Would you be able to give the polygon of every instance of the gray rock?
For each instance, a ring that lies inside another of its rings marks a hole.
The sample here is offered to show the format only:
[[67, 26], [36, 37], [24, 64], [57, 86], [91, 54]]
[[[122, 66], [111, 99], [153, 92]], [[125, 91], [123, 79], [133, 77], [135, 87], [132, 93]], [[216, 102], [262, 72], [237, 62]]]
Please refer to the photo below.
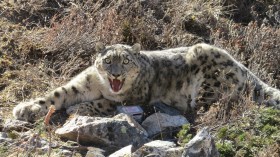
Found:
[[131, 153], [132, 145], [129, 145], [125, 147], [120, 149], [120, 150], [117, 151], [110, 155], [108, 156], [111, 157], [131, 157]]
[[65, 123], [62, 127], [56, 130], [56, 134], [63, 138], [65, 138], [74, 141], [78, 141], [82, 144], [91, 144], [100, 146], [109, 147], [114, 150], [118, 149], [133, 143], [146, 143], [147, 139], [143, 132], [135, 127], [131, 126], [126, 120], [119, 119], [115, 117], [111, 118], [91, 117], [85, 116], [79, 116], [73, 118], [69, 121]]
[[29, 130], [32, 125], [31, 123], [23, 121], [12, 119], [7, 119], [4, 124], [3, 129], [5, 131], [9, 131], [13, 130], [18, 131], [24, 131]]
[[148, 132], [149, 137], [150, 137], [156, 134], [163, 132], [165, 129], [175, 127], [179, 127], [185, 124], [189, 123], [185, 117], [181, 115], [173, 116], [167, 115], [169, 114], [161, 113], [155, 113], [145, 119], [142, 124], [143, 128]]
[[4, 142], [8, 143], [12, 143], [14, 141], [12, 139], [8, 137], [7, 133], [3, 132], [0, 132], [0, 143], [4, 143]]
[[178, 157], [182, 155], [183, 151], [183, 147], [177, 147], [175, 143], [166, 141], [157, 140], [145, 144], [131, 155], [133, 157], [141, 157], [145, 156], [154, 157]]
[[148, 136], [148, 134], [146, 130], [132, 117], [130, 115], [122, 113], [119, 114], [113, 117], [116, 119], [119, 119], [127, 121], [132, 127], [135, 127], [142, 132], [147, 136]]
[[6, 132], [0, 132], [0, 138], [8, 138], [8, 136]]
[[272, 24], [273, 22], [273, 25], [277, 25], [280, 24], [280, 5], [269, 5], [268, 8], [268, 12], [267, 10], [266, 14], [269, 19], [269, 22], [270, 20]]
[[60, 149], [60, 154], [67, 157], [69, 156], [69, 157], [73, 156], [73, 152], [69, 150], [62, 149], [61, 151]]
[[38, 150], [43, 153], [48, 153], [49, 149], [50, 149], [48, 145], [46, 145], [39, 148], [36, 148], [36, 150]]
[[218, 157], [219, 155], [219, 154], [215, 146], [214, 140], [207, 130], [207, 128], [203, 128], [196, 136], [185, 145], [185, 149], [183, 153], [182, 157]]

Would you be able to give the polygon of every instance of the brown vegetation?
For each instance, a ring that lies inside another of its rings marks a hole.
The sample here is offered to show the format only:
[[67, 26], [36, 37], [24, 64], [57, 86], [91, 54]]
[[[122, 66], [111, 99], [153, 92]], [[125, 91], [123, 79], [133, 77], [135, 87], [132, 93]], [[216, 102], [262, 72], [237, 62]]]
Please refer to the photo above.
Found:
[[[225, 49], [267, 83], [279, 89], [280, 85], [280, 57], [279, 53], [280, 27], [279, 2], [275, 0], [223, 0], [219, 1], [211, 0], [159, 0], [153, 1], [143, 0], [139, 1], [133, 0], [110, 1], [106, 0], [87, 0], [83, 1], [75, 0], [20, 0], [16, 1], [8, 0], [1, 0], [0, 6], [0, 108], [11, 108], [19, 102], [24, 100], [41, 96], [58, 86], [64, 83], [93, 63], [95, 55], [94, 45], [98, 40], [107, 44], [122, 43], [127, 44], [140, 43], [144, 49], [149, 50], [191, 45], [201, 42], [210, 43]], [[227, 103], [222, 102], [215, 105], [208, 112], [197, 121], [198, 125], [211, 125], [222, 119], [224, 123], [239, 120], [243, 114], [254, 108], [247, 98], [242, 103], [234, 104], [229, 112], [224, 113], [228, 108]], [[11, 116], [10, 111], [4, 116]]]

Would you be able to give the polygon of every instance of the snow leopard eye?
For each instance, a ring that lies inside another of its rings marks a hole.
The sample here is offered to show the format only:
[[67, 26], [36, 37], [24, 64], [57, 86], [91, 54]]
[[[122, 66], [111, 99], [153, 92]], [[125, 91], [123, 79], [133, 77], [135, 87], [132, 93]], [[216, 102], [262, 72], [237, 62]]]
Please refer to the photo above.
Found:
[[108, 58], [106, 58], [105, 61], [105, 63], [110, 64], [111, 62], [112, 61]]
[[33, 113], [30, 114], [30, 119], [33, 120], [36, 118], [36, 115]]
[[124, 59], [123, 62], [123, 64], [128, 64], [129, 62], [129, 60], [128, 59]]

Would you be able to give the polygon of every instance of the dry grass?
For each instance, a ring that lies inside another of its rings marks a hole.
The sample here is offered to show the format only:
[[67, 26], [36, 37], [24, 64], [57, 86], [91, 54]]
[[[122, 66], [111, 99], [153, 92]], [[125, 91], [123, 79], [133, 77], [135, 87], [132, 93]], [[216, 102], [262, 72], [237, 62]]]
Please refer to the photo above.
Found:
[[15, 23], [18, 23], [25, 26], [26, 28], [31, 29], [35, 27], [49, 26], [50, 19], [57, 13], [58, 13], [61, 7], [65, 6], [65, 5], [55, 0], [21, 0], [16, 1], [10, 0], [4, 0], [0, 2], [0, 7], [1, 15], [5, 18]]
[[242, 27], [240, 24], [228, 23], [227, 26], [219, 29], [214, 32], [213, 36], [216, 40], [215, 41], [215, 45], [226, 48], [230, 51], [233, 56], [239, 60], [252, 71], [263, 80], [268, 83], [277, 88], [280, 88], [280, 83], [279, 79], [280, 75], [280, 66], [278, 63], [280, 59], [278, 43], [280, 39], [280, 29], [267, 26], [263, 25], [259, 27], [254, 21], [247, 26]]
[[[280, 34], [279, 23], [275, 22], [275, 18], [267, 15], [277, 3], [277, 0], [264, 1], [258, 0], [243, 1], [239, 0], [222, 0], [218, 1], [210, 0], [167, 0], [147, 1], [121, 0], [123, 1], [89, 0], [82, 1], [76, 0], [70, 1], [50, 0], [21, 0], [17, 1], [3, 0], [0, 4], [0, 95], [0, 108], [12, 107], [19, 102], [40, 96], [61, 85], [93, 63], [95, 56], [95, 42], [101, 41], [107, 44], [123, 43], [132, 45], [137, 42], [141, 44], [144, 49], [149, 50], [191, 45], [201, 42], [213, 44], [228, 50], [231, 54], [269, 84], [280, 89], [280, 62], [279, 48]], [[256, 108], [249, 97], [241, 97], [239, 102], [228, 102], [227, 95], [222, 95], [219, 102], [211, 106], [209, 111], [205, 112], [196, 119], [197, 127], [214, 124], [213, 128], [225, 125], [227, 123], [236, 122]], [[10, 112], [5, 112], [5, 117], [11, 116]]]
[[[35, 1], [30, 2], [28, 1], [20, 1], [16, 2], [6, 1], [2, 1], [0, 7], [2, 14], [5, 19], [1, 19], [1, 55], [0, 61], [1, 65], [0, 69], [2, 78], [0, 82], [1, 94], [3, 94], [4, 102], [16, 102], [41, 95], [65, 82], [87, 67], [91, 65], [94, 60], [94, 46], [97, 41], [101, 41], [108, 44], [119, 43], [131, 44], [138, 42], [142, 44], [145, 49], [157, 49], [161, 48], [191, 45], [198, 42], [209, 42], [228, 50], [259, 76], [267, 82], [279, 88], [280, 84], [279, 80], [279, 59], [277, 42], [280, 37], [279, 28], [265, 25], [260, 26], [252, 21], [247, 27], [237, 23], [226, 17], [238, 11], [232, 6], [241, 5], [246, 6], [242, 2], [240, 5], [238, 1], [231, 2], [227, 1], [207, 1], [203, 0], [195, 1], [191, 0], [187, 1], [147, 1], [143, 2], [135, 1], [84, 1], [82, 2], [74, 1], [70, 3], [59, 3], [56, 1]], [[59, 8], [65, 11], [51, 13], [45, 21], [49, 25], [45, 25], [35, 20], [36, 26], [30, 31], [30, 24], [24, 23], [26, 19], [22, 17], [19, 21], [13, 19], [16, 10], [24, 11], [29, 20], [35, 18], [41, 20], [41, 16], [45, 15], [40, 11], [50, 9], [56, 10]]]

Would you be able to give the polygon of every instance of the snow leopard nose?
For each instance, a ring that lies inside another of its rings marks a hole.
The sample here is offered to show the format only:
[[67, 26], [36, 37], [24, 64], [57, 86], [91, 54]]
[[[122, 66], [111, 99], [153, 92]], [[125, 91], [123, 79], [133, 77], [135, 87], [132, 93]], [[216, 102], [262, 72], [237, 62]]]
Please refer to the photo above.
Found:
[[110, 73], [112, 73], [110, 74], [116, 78], [122, 75], [120, 74], [122, 73], [121, 71], [122, 67], [119, 65], [112, 65]]
[[111, 74], [116, 78], [118, 78], [120, 75], [121, 74]]

